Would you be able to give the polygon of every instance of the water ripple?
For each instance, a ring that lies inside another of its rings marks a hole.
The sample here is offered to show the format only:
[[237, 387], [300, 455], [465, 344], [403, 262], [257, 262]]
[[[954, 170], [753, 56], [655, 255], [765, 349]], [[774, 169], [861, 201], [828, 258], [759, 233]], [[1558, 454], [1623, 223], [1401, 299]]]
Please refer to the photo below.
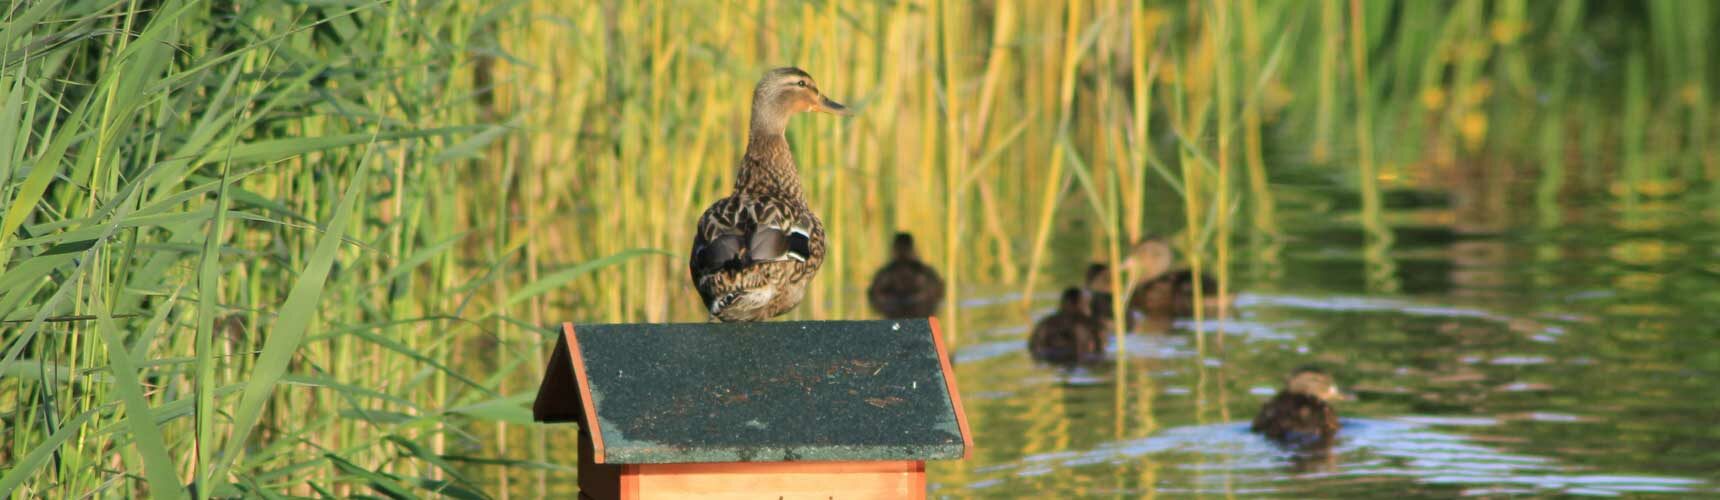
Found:
[[1717, 492], [1704, 481], [1689, 478], [1592, 472], [1562, 464], [1551, 458], [1510, 452], [1474, 442], [1466, 436], [1440, 431], [1435, 426], [1495, 425], [1500, 419], [1408, 417], [1387, 419], [1344, 419], [1340, 442], [1326, 455], [1290, 452], [1247, 432], [1247, 424], [1236, 423], [1168, 428], [1146, 438], [1103, 443], [1087, 451], [1062, 451], [1027, 455], [1014, 462], [981, 468], [981, 474], [999, 474], [970, 483], [969, 489], [990, 488], [1014, 478], [1035, 477], [1061, 470], [1151, 460], [1158, 455], [1195, 455], [1203, 458], [1166, 460], [1172, 469], [1195, 472], [1228, 472], [1219, 476], [1198, 474], [1191, 489], [1183, 490], [1188, 484], [1154, 484], [1159, 492], [1177, 490], [1198, 493], [1276, 492], [1272, 484], [1289, 475], [1305, 481], [1336, 480], [1367, 477], [1400, 477], [1426, 484], [1475, 485], [1464, 494], [1567, 494], [1612, 495], [1649, 492], [1672, 493]]

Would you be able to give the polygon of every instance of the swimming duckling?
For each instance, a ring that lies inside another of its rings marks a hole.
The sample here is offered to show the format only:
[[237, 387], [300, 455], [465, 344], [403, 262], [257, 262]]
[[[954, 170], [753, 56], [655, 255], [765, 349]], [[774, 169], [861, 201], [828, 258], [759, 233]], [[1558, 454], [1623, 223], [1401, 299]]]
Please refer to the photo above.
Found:
[[1230, 297], [1218, 297], [1217, 292], [1217, 281], [1206, 275], [1196, 275], [1188, 269], [1172, 269], [1174, 253], [1169, 243], [1160, 238], [1149, 238], [1137, 244], [1123, 263], [1123, 269], [1136, 271], [1138, 277], [1131, 291], [1128, 303], [1130, 309], [1143, 312], [1150, 317], [1189, 316], [1193, 314], [1195, 300], [1195, 281], [1199, 280], [1201, 291], [1200, 299], [1207, 314], [1216, 314], [1221, 304], [1228, 304]]
[[1339, 429], [1339, 419], [1332, 401], [1347, 399], [1334, 383], [1331, 376], [1315, 367], [1302, 367], [1292, 373], [1284, 388], [1265, 404], [1252, 423], [1251, 431], [1262, 434], [1269, 439], [1284, 445], [1302, 447], [1314, 447], [1330, 445]]
[[892, 260], [876, 272], [868, 289], [869, 303], [876, 312], [886, 318], [924, 318], [934, 315], [942, 301], [944, 292], [944, 283], [937, 272], [918, 258], [913, 237], [905, 232], [896, 235], [892, 244]]
[[825, 258], [825, 236], [822, 223], [806, 202], [793, 156], [784, 134], [790, 116], [810, 111], [847, 115], [846, 107], [821, 94], [812, 78], [801, 69], [789, 67], [769, 70], [755, 87], [746, 151], [737, 169], [733, 194], [710, 205], [698, 221], [689, 263], [690, 275], [711, 317], [725, 322], [765, 320], [787, 312], [803, 300], [805, 289]]
[[1103, 325], [1091, 316], [1085, 294], [1078, 288], [1070, 287], [1063, 292], [1058, 309], [1055, 313], [1040, 320], [1035, 326], [1031, 334], [1029, 344], [1030, 351], [1035, 359], [1052, 363], [1068, 364], [1102, 359], [1104, 355]]

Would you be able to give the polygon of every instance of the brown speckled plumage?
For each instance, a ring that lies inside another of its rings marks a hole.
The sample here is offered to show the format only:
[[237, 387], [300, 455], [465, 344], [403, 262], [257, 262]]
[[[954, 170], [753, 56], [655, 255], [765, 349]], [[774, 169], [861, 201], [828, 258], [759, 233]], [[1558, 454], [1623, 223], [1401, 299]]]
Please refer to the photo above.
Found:
[[806, 288], [825, 258], [825, 235], [822, 223], [805, 201], [795, 162], [784, 133], [789, 117], [799, 112], [820, 111], [843, 115], [847, 109], [820, 94], [808, 74], [796, 68], [778, 68], [767, 73], [755, 89], [746, 153], [739, 164], [733, 194], [713, 203], [699, 219], [689, 263], [690, 276], [712, 318], [724, 321], [760, 321], [780, 315], [800, 304]]

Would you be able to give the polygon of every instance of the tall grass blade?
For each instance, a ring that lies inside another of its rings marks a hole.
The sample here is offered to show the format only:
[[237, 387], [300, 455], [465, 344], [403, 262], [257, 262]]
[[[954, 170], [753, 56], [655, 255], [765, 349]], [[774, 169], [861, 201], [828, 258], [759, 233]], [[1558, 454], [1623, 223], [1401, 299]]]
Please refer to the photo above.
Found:
[[675, 254], [667, 251], [655, 249], [630, 249], [608, 256], [583, 262], [569, 268], [543, 276], [536, 281], [518, 289], [501, 302], [500, 310], [542, 294], [565, 287], [569, 282], [593, 271], [614, 265], [638, 257], [648, 255], [675, 256]]
[[234, 427], [223, 453], [209, 477], [211, 481], [219, 481], [226, 477], [227, 470], [242, 452], [260, 418], [263, 407], [274, 393], [275, 384], [284, 376], [312, 320], [317, 317], [318, 304], [331, 267], [338, 256], [343, 237], [352, 221], [352, 214], [359, 195], [367, 185], [367, 162], [359, 162], [349, 185], [327, 226], [327, 230], [318, 241], [306, 265], [288, 295], [258, 357], [234, 417]]
[[138, 377], [137, 367], [126, 346], [120, 329], [114, 322], [110, 310], [105, 307], [99, 297], [93, 297], [97, 315], [97, 328], [106, 344], [110, 371], [114, 378], [114, 388], [124, 403], [133, 441], [143, 459], [144, 471], [149, 483], [151, 496], [158, 498], [184, 498], [186, 491], [175, 477], [175, 463], [168, 450], [164, 436], [144, 395]]
[[208, 478], [201, 475], [211, 468], [216, 445], [214, 433], [214, 419], [216, 412], [212, 391], [216, 385], [214, 369], [214, 332], [216, 317], [217, 300], [220, 296], [218, 271], [221, 245], [226, 223], [228, 183], [224, 165], [213, 209], [214, 213], [205, 242], [198, 273], [198, 319], [195, 344], [195, 376], [193, 384], [197, 395], [194, 464], [194, 483], [203, 486], [195, 489], [198, 500], [209, 498]]
[[72, 418], [60, 422], [57, 429], [35, 444], [34, 448], [11, 466], [0, 479], [0, 497], [11, 497], [28, 478], [36, 473], [58, 454], [62, 452], [61, 446], [81, 432], [81, 428], [92, 419], [102, 413], [102, 409], [96, 408], [81, 412]]

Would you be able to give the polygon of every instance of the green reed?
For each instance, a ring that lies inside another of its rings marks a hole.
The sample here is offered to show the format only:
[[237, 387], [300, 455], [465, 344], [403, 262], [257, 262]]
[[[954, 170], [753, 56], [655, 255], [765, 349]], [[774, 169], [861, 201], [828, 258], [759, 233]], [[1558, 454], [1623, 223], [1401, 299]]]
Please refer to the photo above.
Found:
[[[520, 419], [518, 409], [499, 414], [497, 386], [458, 375], [469, 384], [451, 392], [438, 385], [459, 361], [434, 345], [451, 323], [452, 272], [455, 212], [433, 210], [431, 197], [453, 199], [454, 174], [510, 127], [480, 122], [467, 53], [484, 48], [472, 40], [473, 29], [499, 22], [507, 11], [459, 5], [414, 8], [382, 1], [335, 8], [264, 2], [226, 11], [203, 3], [170, 1], [142, 5], [131, 2], [35, 2], [6, 9], [0, 29], [0, 79], [7, 90], [0, 110], [10, 126], [0, 139], [6, 158], [0, 191], [7, 203], [0, 238], [4, 353], [0, 386], [7, 458], [0, 490], [28, 497], [139, 493], [160, 497], [231, 495], [241, 491], [369, 491], [395, 482], [448, 492], [478, 490], [438, 466], [442, 434], [474, 416]], [[413, 456], [391, 471], [371, 470], [381, 457]]]

